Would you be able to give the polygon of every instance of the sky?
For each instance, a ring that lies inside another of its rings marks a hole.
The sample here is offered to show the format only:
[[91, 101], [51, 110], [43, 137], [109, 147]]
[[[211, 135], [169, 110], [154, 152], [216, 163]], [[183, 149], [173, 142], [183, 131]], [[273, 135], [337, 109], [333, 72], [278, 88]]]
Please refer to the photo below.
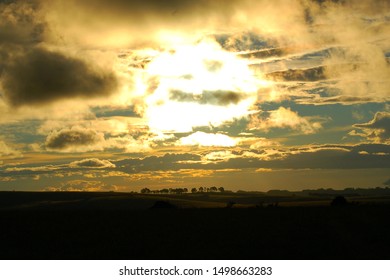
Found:
[[325, 188], [341, 189], [349, 187], [389, 187], [390, 174], [390, 2], [386, 0], [272, 0], [146, 0], [142, 1], [128, 0], [51, 0], [0, 0], [0, 190], [31, 191], [137, 191], [145, 187], [152, 189], [184, 187], [221, 187], [232, 190], [265, 191], [273, 189], [294, 190]]

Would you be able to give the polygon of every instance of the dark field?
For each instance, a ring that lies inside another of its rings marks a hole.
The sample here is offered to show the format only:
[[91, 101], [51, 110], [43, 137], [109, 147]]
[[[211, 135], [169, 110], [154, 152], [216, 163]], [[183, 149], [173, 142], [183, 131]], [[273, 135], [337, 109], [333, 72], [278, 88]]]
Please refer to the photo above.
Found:
[[[345, 206], [331, 207], [329, 197], [322, 197], [316, 200], [310, 197], [282, 196], [268, 196], [252, 194], [220, 194], [151, 195], [108, 193], [44, 193], [4, 192], [0, 195], [0, 259], [6, 259], [390, 259], [390, 205], [385, 197], [361, 197]], [[166, 201], [178, 207], [170, 209], [152, 207], [156, 201]], [[231, 208], [224, 208], [233, 199], [237, 203]]]

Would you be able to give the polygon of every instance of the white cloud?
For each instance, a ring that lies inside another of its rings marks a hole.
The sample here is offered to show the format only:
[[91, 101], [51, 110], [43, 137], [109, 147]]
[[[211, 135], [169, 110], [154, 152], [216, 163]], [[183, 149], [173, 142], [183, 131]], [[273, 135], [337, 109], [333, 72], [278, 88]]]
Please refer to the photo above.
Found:
[[206, 146], [212, 147], [210, 146], [219, 147], [232, 147], [236, 145], [237, 144], [236, 140], [226, 135], [218, 133], [214, 134], [212, 133], [207, 133], [198, 131], [188, 136], [181, 138], [177, 143], [178, 145], [189, 146]]
[[271, 147], [280, 146], [280, 143], [277, 142], [269, 139], [263, 138], [259, 138], [255, 140], [257, 141], [256, 142], [250, 145], [250, 149], [259, 149], [267, 147]]
[[108, 160], [103, 160], [95, 158], [87, 158], [89, 159], [78, 160], [80, 161], [75, 161], [70, 163], [69, 166], [73, 168], [114, 168], [116, 167], [115, 164], [114, 164]]
[[301, 132], [304, 134], [312, 134], [316, 132], [322, 128], [321, 122], [311, 122], [308, 117], [302, 117], [298, 115], [298, 113], [293, 111], [289, 108], [279, 107], [278, 109], [270, 112], [268, 117], [264, 118], [260, 118], [256, 115], [252, 116], [251, 121], [248, 126], [249, 129], [254, 130], [263, 130], [267, 132], [272, 128], [287, 128]]

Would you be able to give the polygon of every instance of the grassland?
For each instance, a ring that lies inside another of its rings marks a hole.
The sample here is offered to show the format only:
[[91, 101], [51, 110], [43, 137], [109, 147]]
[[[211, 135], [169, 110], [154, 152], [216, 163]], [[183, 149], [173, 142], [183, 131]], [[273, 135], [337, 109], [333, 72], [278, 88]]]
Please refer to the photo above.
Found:
[[[390, 211], [389, 196], [372, 194], [365, 196], [353, 194], [347, 197], [349, 204], [336, 208], [329, 205], [335, 193], [329, 195], [285, 193], [207, 193], [172, 195], [168, 194], [150, 194], [102, 193], [0, 192], [0, 259], [7, 259], [390, 259]], [[155, 208], [156, 201], [165, 201], [167, 205], [172, 207]]]

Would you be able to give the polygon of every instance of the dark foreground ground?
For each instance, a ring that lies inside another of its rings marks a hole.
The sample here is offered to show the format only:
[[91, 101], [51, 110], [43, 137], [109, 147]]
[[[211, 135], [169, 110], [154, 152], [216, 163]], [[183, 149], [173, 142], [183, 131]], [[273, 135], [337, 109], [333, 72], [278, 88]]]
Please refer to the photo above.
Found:
[[[267, 207], [257, 208], [193, 208], [157, 209], [122, 207], [85, 207], [86, 201], [90, 201], [91, 197], [69, 197], [73, 199], [73, 205], [65, 207], [57, 200], [43, 203], [7, 194], [0, 197], [2, 205], [0, 212], [0, 259], [7, 259], [390, 259], [390, 205], [385, 203], [349, 205], [342, 207], [317, 206]], [[120, 205], [106, 199], [101, 198], [108, 205]]]

